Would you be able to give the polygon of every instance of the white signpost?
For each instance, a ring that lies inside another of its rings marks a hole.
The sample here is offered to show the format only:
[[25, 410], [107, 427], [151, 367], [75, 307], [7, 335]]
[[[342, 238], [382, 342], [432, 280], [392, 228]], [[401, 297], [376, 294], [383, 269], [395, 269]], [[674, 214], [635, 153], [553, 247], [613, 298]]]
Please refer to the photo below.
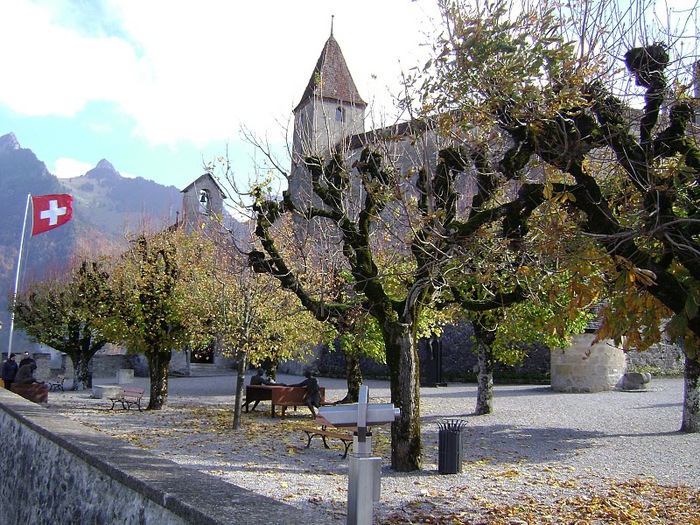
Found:
[[381, 472], [381, 457], [372, 457], [371, 434], [368, 430], [368, 426], [390, 423], [400, 416], [400, 409], [394, 408], [394, 404], [368, 404], [368, 386], [360, 386], [359, 399], [358, 404], [341, 405], [330, 407], [321, 407], [318, 414], [337, 427], [357, 427], [353, 441], [353, 451], [349, 457], [348, 500], [347, 519], [347, 525], [371, 525], [373, 514], [373, 503], [379, 500], [380, 494]]

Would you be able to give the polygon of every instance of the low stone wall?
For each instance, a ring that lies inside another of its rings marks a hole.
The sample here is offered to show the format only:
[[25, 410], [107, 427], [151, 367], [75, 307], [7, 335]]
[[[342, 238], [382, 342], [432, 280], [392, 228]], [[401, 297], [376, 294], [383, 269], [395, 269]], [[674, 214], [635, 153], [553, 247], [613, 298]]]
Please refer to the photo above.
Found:
[[596, 336], [592, 334], [583, 334], [572, 337], [572, 346], [565, 349], [553, 349], [551, 353], [551, 385], [553, 390], [561, 392], [596, 392], [616, 389], [626, 370], [626, 356], [622, 349], [614, 346], [605, 340], [592, 345]]
[[209, 525], [245, 524], [250, 525], [284, 525], [292, 523], [331, 523], [325, 515], [314, 515], [257, 494], [200, 472], [182, 467], [134, 446], [107, 436], [57, 414], [48, 407], [36, 405], [0, 388], [0, 484], [0, 524], [31, 524], [67, 523], [78, 525], [117, 523], [131, 525], [182, 525], [186, 524]]

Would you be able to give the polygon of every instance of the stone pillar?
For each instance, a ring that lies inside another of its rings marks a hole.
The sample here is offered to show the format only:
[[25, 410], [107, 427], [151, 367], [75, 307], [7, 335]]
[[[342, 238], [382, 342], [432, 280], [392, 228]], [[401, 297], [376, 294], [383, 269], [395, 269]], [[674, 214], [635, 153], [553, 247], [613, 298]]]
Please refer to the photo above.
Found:
[[596, 392], [610, 390], [614, 390], [617, 386], [626, 370], [626, 356], [622, 349], [616, 346], [609, 340], [603, 341], [593, 344], [595, 334], [585, 333], [573, 337], [571, 347], [564, 349], [552, 349], [551, 354], [551, 385], [553, 390], [561, 392]]
[[118, 369], [117, 372], [117, 384], [121, 385], [122, 384], [128, 384], [134, 382], [134, 369]]
[[178, 351], [174, 350], [171, 353], [171, 359], [169, 365], [169, 373], [176, 376], [190, 376], [190, 354], [189, 350]]

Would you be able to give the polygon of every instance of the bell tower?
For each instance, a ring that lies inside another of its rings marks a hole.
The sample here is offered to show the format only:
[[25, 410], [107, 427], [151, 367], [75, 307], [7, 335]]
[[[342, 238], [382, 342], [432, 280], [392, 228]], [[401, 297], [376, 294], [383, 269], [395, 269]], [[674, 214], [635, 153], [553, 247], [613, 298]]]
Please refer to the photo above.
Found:
[[226, 197], [224, 192], [211, 174], [205, 173], [198, 178], [181, 191], [183, 197], [182, 208], [182, 222], [188, 232], [199, 227], [204, 224], [210, 227], [218, 224], [218, 220], [223, 216], [223, 202]]
[[362, 99], [353, 80], [339, 45], [333, 35], [333, 24], [331, 24], [331, 33], [322, 50], [307, 86], [298, 104], [294, 110], [294, 125], [291, 174], [289, 184], [289, 190], [293, 199], [301, 203], [311, 200], [311, 188], [310, 177], [303, 164], [303, 158], [312, 155], [328, 159], [330, 154], [343, 139], [364, 132], [365, 114], [366, 104]]

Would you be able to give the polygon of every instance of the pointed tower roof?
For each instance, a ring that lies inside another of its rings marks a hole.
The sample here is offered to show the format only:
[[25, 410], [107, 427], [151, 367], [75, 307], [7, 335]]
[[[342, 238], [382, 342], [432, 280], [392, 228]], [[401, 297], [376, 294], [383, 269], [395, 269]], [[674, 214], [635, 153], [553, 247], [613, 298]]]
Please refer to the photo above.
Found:
[[314, 97], [341, 102], [364, 108], [367, 104], [362, 99], [353, 80], [341, 50], [331, 31], [331, 35], [326, 42], [302, 97], [294, 112], [295, 112], [309, 100]]

